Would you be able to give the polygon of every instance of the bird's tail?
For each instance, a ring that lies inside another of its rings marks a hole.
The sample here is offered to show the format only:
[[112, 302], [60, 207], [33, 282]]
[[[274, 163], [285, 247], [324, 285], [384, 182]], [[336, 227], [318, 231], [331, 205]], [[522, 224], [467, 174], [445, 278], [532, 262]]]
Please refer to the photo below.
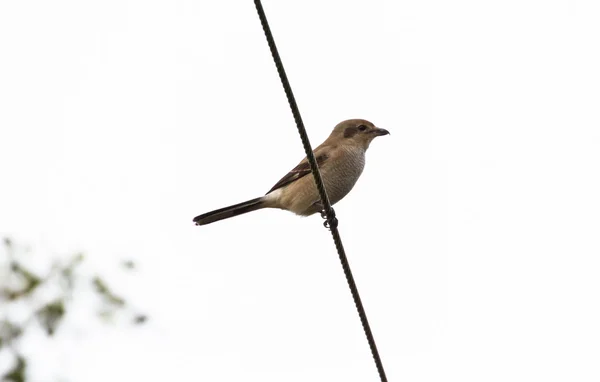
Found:
[[259, 197], [248, 201], [208, 212], [198, 216], [193, 219], [196, 225], [204, 225], [243, 214], [263, 208], [268, 207], [263, 202], [263, 198]]

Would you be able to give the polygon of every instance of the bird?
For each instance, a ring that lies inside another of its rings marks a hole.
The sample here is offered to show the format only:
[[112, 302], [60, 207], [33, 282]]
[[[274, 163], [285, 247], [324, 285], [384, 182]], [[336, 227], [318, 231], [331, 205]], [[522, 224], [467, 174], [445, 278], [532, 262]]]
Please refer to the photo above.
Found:
[[[388, 130], [376, 127], [373, 123], [363, 119], [348, 119], [337, 124], [327, 139], [313, 151], [331, 204], [332, 206], [346, 196], [352, 189], [362, 173], [365, 165], [365, 154], [370, 144], [376, 137], [390, 134]], [[265, 208], [275, 208], [289, 211], [301, 216], [308, 216], [324, 210], [318, 193], [313, 176], [306, 176], [311, 174], [311, 169], [308, 161], [305, 157], [299, 164], [282, 178], [263, 196], [196, 216], [192, 221], [198, 226], [206, 225], [218, 221]]]

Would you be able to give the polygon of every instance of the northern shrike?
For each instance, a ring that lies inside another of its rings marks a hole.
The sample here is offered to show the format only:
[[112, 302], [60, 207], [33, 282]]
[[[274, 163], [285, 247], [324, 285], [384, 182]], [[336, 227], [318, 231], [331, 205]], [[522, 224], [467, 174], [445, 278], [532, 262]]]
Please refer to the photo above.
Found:
[[[339, 201], [349, 193], [362, 173], [365, 163], [365, 153], [374, 137], [390, 134], [387, 130], [375, 127], [371, 122], [361, 119], [351, 119], [339, 123], [333, 130], [330, 136], [319, 146], [313, 151], [329, 198], [332, 205]], [[193, 219], [196, 225], [204, 225], [263, 208], [276, 208], [290, 211], [303, 216], [309, 216], [323, 209], [318, 191], [308, 162], [306, 158], [274, 185], [272, 189], [265, 195], [248, 201], [199, 215]]]

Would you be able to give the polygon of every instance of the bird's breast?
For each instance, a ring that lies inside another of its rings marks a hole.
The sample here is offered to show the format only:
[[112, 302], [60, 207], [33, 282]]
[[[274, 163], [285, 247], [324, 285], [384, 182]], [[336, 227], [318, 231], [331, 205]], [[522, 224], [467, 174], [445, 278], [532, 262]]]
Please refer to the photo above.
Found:
[[334, 157], [330, 166], [324, 166], [322, 173], [323, 178], [330, 201], [333, 204], [338, 202], [349, 193], [356, 183], [363, 171], [365, 163], [365, 158], [364, 151], [353, 148], [341, 148], [342, 152], [341, 155]]

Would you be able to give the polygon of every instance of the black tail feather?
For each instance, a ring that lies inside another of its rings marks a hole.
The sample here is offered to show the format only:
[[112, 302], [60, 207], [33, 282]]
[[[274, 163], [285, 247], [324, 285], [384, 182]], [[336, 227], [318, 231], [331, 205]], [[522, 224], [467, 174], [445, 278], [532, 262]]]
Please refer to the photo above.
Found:
[[264, 208], [261, 197], [244, 202], [226, 207], [209, 212], [203, 214], [198, 216], [193, 219], [196, 225], [204, 225], [239, 215], [259, 209]]

